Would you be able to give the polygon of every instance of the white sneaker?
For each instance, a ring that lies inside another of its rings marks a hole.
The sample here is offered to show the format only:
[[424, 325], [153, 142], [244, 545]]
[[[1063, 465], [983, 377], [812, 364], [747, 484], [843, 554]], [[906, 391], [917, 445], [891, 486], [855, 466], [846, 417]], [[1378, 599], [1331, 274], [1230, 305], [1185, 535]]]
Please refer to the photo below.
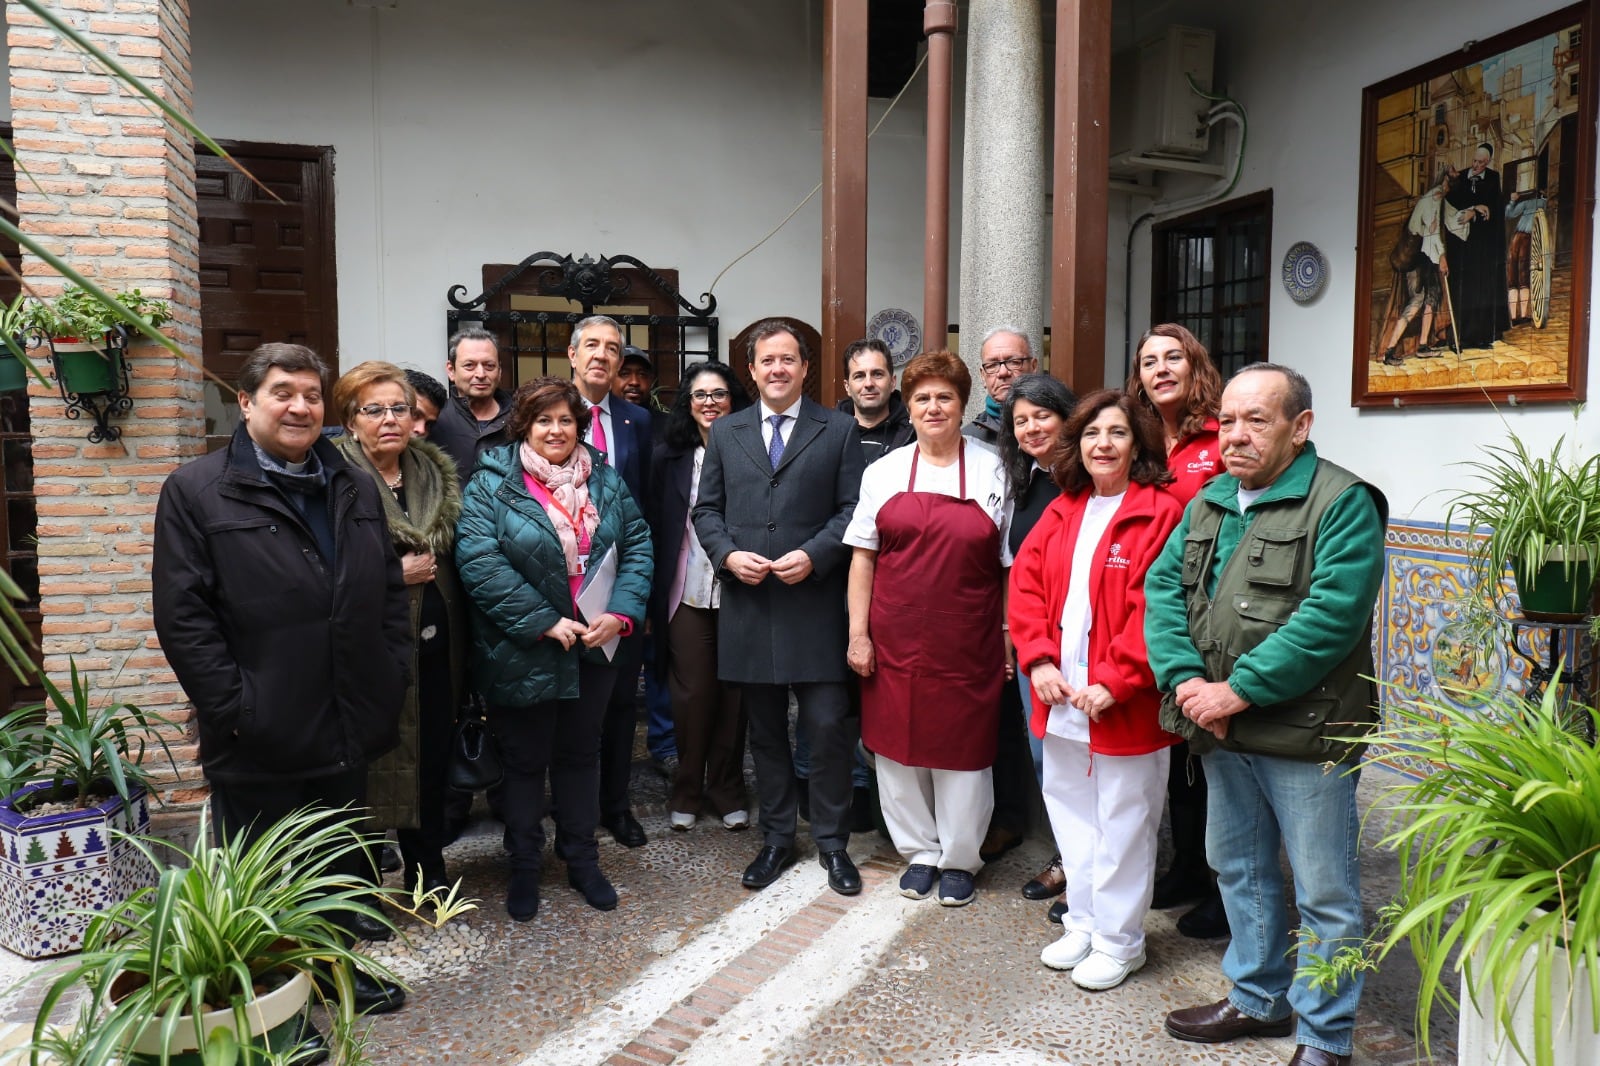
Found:
[[672, 811], [670, 817], [671, 827], [675, 830], [683, 832], [691, 830], [696, 822], [695, 814], [686, 812]]
[[1046, 946], [1041, 952], [1040, 958], [1045, 965], [1053, 969], [1067, 971], [1072, 970], [1086, 959], [1092, 953], [1092, 939], [1090, 934], [1074, 930], [1067, 930], [1057, 939]]
[[1146, 953], [1141, 949], [1133, 959], [1121, 960], [1101, 951], [1093, 951], [1072, 970], [1072, 981], [1080, 987], [1090, 990], [1106, 990], [1118, 986], [1129, 976], [1143, 967], [1146, 962]]
[[732, 831], [744, 830], [749, 827], [749, 816], [747, 811], [741, 809], [725, 814], [722, 819], [725, 829]]

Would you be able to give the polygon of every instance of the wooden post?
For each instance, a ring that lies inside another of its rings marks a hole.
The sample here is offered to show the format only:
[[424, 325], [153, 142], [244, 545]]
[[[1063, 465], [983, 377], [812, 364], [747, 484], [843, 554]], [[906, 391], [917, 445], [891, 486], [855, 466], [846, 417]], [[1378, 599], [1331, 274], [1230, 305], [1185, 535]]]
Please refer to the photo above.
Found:
[[923, 327], [923, 350], [939, 350], [945, 348], [948, 326], [950, 124], [953, 40], [959, 18], [955, 0], [925, 0], [924, 29], [928, 42], [928, 93], [926, 163], [925, 278]]
[[1057, 0], [1053, 180], [1051, 326], [1052, 346], [1051, 372], [1081, 394], [1105, 384], [1105, 336], [1108, 203], [1111, 0]]
[[822, 300], [821, 350], [818, 354], [822, 403], [831, 407], [843, 396], [842, 348], [866, 334], [867, 100], [867, 74], [868, 4], [862, 0], [824, 0], [823, 101]]

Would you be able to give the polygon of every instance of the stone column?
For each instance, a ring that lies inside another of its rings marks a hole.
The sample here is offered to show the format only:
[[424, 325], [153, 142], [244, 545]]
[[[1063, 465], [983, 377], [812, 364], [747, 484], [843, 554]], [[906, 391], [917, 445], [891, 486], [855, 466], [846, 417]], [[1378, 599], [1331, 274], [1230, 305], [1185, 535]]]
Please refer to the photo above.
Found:
[[971, 0], [967, 18], [968, 52], [966, 78], [960, 302], [960, 352], [975, 376], [971, 410], [981, 407], [983, 397], [978, 370], [979, 344], [984, 334], [999, 325], [1012, 325], [1026, 333], [1036, 353], [1042, 353], [1044, 262], [1044, 167], [1042, 121], [1043, 99], [1041, 24], [1038, 0]]
[[[30, 389], [44, 667], [64, 683], [70, 655], [103, 699], [115, 698], [186, 721], [186, 702], [154, 636], [150, 597], [153, 517], [163, 478], [181, 462], [204, 451], [200, 371], [155, 344], [135, 344], [129, 356], [133, 410], [115, 421], [122, 439], [94, 445], [85, 440], [92, 421], [68, 418], [60, 394], [34, 383]], [[39, 18], [14, 2], [6, 5], [20, 228], [88, 278], [119, 290], [133, 289], [171, 301], [175, 319], [165, 330], [198, 362], [200, 356], [197, 221], [192, 138], [147, 101], [118, 83]], [[188, 0], [72, 0], [51, 10], [185, 113], [192, 112]], [[178, 802], [162, 815], [171, 824], [204, 795], [193, 746], [180, 726], [168, 737], [181, 766], [175, 781], [165, 773], [167, 798]], [[24, 254], [23, 273], [35, 291], [46, 296], [61, 291], [59, 275], [38, 257]]]

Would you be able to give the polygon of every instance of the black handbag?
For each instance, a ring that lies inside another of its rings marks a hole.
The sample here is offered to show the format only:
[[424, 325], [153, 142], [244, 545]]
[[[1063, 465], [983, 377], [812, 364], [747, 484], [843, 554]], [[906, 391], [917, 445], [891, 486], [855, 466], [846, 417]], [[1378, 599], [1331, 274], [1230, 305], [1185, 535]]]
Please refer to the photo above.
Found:
[[456, 727], [451, 744], [447, 779], [449, 787], [466, 792], [476, 792], [499, 785], [503, 777], [503, 768], [491, 734], [485, 722], [475, 709], [469, 709]]

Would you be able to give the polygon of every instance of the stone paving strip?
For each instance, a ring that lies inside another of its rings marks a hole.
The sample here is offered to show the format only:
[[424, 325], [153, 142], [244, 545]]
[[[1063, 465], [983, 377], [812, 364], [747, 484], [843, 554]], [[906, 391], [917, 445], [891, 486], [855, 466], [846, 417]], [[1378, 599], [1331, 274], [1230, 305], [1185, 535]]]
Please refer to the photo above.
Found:
[[522, 1062], [522, 1066], [578, 1066], [604, 1062], [610, 1066], [655, 1066], [759, 1062], [784, 1041], [805, 1030], [812, 1020], [870, 971], [872, 963], [901, 930], [908, 913], [897, 890], [898, 866], [861, 849], [854, 857], [860, 865], [863, 893], [845, 898], [829, 890], [823, 869], [807, 854], [775, 884], [758, 893], [667, 956], [646, 968], [623, 992], [543, 1042]]

